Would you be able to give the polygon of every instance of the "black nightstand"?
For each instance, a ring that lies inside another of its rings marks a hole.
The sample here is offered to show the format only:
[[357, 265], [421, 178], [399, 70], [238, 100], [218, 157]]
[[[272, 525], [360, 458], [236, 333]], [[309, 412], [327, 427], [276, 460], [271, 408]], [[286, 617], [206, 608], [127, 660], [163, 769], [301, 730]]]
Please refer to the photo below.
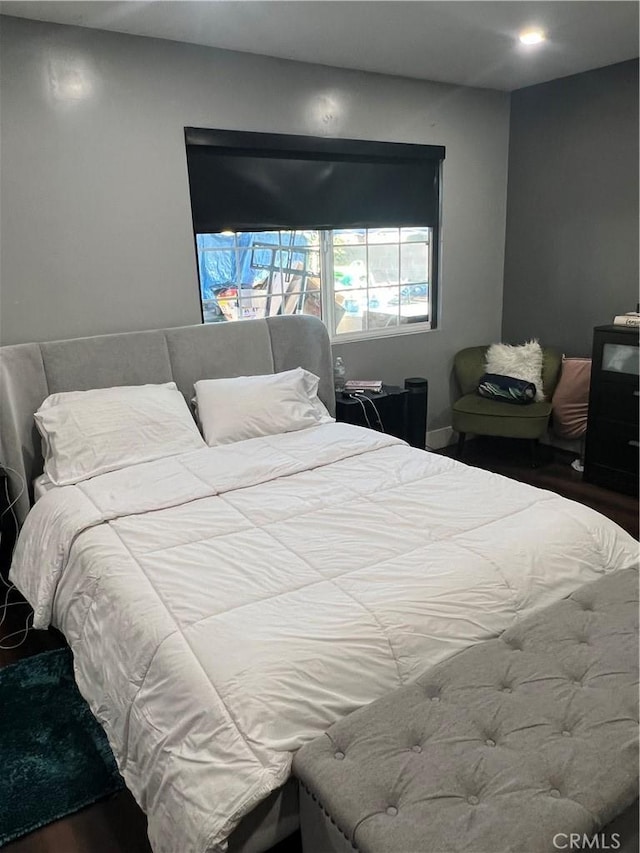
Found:
[[[381, 393], [366, 392], [361, 396], [365, 396], [375, 405], [375, 411], [371, 404], [363, 400], [354, 399], [340, 392], [336, 392], [336, 421], [344, 422], [375, 429], [408, 441], [408, 405], [409, 391], [397, 386], [384, 385]], [[376, 415], [376, 409], [382, 425], [382, 431]]]

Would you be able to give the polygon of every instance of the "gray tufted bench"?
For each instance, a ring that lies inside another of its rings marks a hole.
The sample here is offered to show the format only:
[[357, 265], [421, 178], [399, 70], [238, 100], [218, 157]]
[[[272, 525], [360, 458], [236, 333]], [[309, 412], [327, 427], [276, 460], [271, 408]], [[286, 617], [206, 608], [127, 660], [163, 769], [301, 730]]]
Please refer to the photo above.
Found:
[[621, 813], [633, 808], [638, 796], [638, 571], [630, 569], [603, 577], [513, 626], [498, 638], [468, 648], [426, 672], [420, 678], [334, 724], [326, 734], [298, 750], [293, 769], [300, 782], [302, 836], [305, 853], [358, 850], [379, 853], [550, 853], [557, 849], [628, 849], [628, 841], [602, 837], [576, 848], [577, 834], [591, 839]]

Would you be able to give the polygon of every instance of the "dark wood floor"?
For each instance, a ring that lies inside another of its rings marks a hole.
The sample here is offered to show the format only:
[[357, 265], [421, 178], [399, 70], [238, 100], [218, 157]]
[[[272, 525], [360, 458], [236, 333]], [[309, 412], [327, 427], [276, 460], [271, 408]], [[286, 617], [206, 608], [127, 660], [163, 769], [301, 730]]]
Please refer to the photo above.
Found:
[[[542, 447], [539, 468], [531, 469], [528, 449], [517, 442], [487, 439], [467, 442], [464, 461], [526, 483], [553, 491], [594, 508], [617, 523], [637, 539], [639, 522], [637, 499], [585, 483], [580, 475], [571, 468], [572, 455]], [[146, 820], [128, 792], [123, 792], [40, 829], [6, 846], [6, 853], [149, 853], [150, 849], [146, 836]], [[31, 631], [26, 642], [17, 649], [9, 651], [0, 650], [0, 667], [28, 656], [63, 644], [62, 638], [54, 632]], [[0, 643], [6, 635], [23, 627], [29, 610], [26, 604], [10, 608], [6, 620], [0, 628]], [[279, 853], [300, 853], [299, 835], [273, 849]], [[455, 448], [448, 448], [443, 453], [455, 456]], [[18, 600], [15, 593], [10, 600]]]

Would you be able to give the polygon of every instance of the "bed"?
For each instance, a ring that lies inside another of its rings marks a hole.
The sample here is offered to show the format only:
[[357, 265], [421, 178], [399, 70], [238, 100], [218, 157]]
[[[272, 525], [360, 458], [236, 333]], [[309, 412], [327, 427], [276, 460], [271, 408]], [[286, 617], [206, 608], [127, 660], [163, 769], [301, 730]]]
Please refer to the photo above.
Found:
[[[399, 439], [345, 424], [326, 423], [307, 429], [192, 451], [97, 476], [80, 484], [46, 490], [32, 509], [26, 492], [16, 504], [22, 528], [10, 576], [34, 607], [35, 625], [59, 627], [73, 650], [77, 684], [104, 727], [125, 780], [148, 817], [150, 839], [155, 852], [264, 850], [297, 827], [297, 806], [288, 782], [293, 753], [349, 712], [416, 678], [422, 671], [466, 647], [495, 636], [535, 610], [564, 598], [587, 581], [637, 563], [637, 543], [615, 524], [580, 504], [403, 444]], [[0, 348], [1, 460], [30, 485], [42, 474], [42, 458], [32, 416], [49, 393], [173, 381], [189, 401], [195, 382], [203, 378], [280, 372], [300, 365], [320, 377], [319, 396], [331, 412], [334, 408], [329, 341], [321, 323], [312, 317], [280, 317], [240, 324], [221, 324]]]

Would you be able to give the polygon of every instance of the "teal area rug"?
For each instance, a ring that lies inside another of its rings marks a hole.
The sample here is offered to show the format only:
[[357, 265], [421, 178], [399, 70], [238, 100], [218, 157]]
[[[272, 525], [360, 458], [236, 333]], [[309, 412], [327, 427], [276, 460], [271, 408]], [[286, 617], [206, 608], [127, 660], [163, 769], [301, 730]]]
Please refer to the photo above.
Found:
[[16, 838], [122, 789], [124, 785], [105, 735], [77, 688], [74, 678], [71, 652], [66, 648], [45, 652], [0, 669], [0, 846]]

